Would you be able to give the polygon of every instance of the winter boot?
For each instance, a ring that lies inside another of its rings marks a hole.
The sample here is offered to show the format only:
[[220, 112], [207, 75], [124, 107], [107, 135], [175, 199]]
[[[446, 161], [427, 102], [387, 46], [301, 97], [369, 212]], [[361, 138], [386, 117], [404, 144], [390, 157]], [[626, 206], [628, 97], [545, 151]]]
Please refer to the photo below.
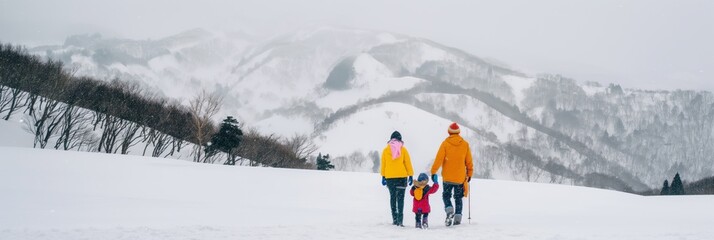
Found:
[[422, 220], [422, 221], [421, 225], [422, 229], [428, 229], [428, 216], [424, 216]]
[[419, 228], [418, 229], [422, 228], [422, 223], [421, 222], [417, 220], [415, 226], [415, 228]]
[[453, 224], [454, 218], [454, 208], [450, 206], [445, 209], [446, 213], [446, 218], [445, 222], [446, 226], [450, 226]]
[[455, 214], [454, 217], [453, 225], [459, 225], [461, 224], [462, 216], [461, 214]]
[[398, 214], [397, 216], [396, 225], [402, 227], [404, 227], [403, 222], [403, 214]]

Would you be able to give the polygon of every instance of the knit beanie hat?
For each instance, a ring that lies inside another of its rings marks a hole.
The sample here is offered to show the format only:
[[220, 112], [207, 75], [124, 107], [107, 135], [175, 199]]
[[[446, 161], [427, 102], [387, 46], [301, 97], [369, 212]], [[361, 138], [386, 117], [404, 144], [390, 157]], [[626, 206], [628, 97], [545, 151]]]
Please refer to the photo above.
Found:
[[400, 133], [398, 131], [394, 131], [391, 135], [390, 140], [392, 139], [396, 139], [400, 141], [402, 141], [402, 137]]
[[458, 134], [460, 133], [460, 129], [458, 125], [455, 122], [451, 124], [448, 129], [448, 133], [451, 134]]
[[423, 181], [428, 180], [428, 175], [425, 173], [420, 173], [417, 179], [417, 181]]

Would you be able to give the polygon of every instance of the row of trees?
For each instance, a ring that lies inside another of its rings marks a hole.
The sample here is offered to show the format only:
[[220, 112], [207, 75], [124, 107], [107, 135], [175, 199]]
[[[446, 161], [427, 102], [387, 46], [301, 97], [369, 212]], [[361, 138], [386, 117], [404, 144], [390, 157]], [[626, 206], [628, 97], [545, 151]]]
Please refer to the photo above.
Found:
[[667, 180], [665, 180], [662, 188], [657, 193], [657, 189], [642, 193], [645, 195], [705, 195], [710, 195], [714, 194], [714, 177], [709, 177], [699, 180], [691, 182], [683, 182], [680, 177], [679, 173], [677, 173], [671, 183]]
[[660, 195], [686, 195], [684, 187], [679, 174], [678, 172], [673, 179], [670, 187], [668, 180], [665, 180]]
[[75, 77], [72, 73], [65, 71], [62, 62], [50, 60], [44, 61], [36, 56], [29, 55], [25, 49], [8, 45], [0, 45], [0, 116], [6, 120], [19, 112], [28, 116], [25, 129], [34, 134], [34, 146], [41, 148], [51, 147], [67, 150], [73, 149], [99, 152], [127, 154], [132, 147], [142, 142], [145, 143], [144, 156], [150, 148], [150, 155], [155, 157], [172, 155], [184, 146], [194, 132], [190, 120], [193, 113], [176, 103], [171, 103], [158, 97], [147, 97], [138, 86], [116, 80], [106, 82], [87, 77]]
[[[212, 121], [222, 104], [222, 97], [202, 91], [190, 101], [188, 107], [146, 93], [137, 85], [115, 80], [108, 82], [88, 77], [77, 77], [65, 70], [60, 61], [45, 60], [29, 54], [24, 48], [0, 44], [0, 117], [6, 120], [19, 113], [26, 115], [26, 129], [34, 135], [34, 147], [42, 148], [53, 147], [57, 149], [90, 151], [127, 154], [139, 144], [144, 144], [142, 154], [157, 157], [167, 157], [179, 152], [188, 145], [192, 144], [190, 155], [194, 162], [215, 163], [219, 160], [228, 165], [235, 165], [247, 161], [249, 166], [264, 166], [298, 168], [315, 168], [306, 160], [315, 152], [316, 147], [307, 136], [299, 135], [285, 139], [273, 135], [265, 136], [252, 129], [244, 134], [237, 120], [229, 116], [218, 128]], [[220, 160], [224, 155], [226, 160]]]
[[206, 144], [204, 149], [206, 162], [215, 162], [219, 153], [225, 153], [226, 160], [222, 164], [229, 165], [235, 165], [247, 162], [249, 166], [263, 166], [293, 168], [313, 168], [312, 164], [309, 163], [308, 158], [318, 149], [306, 135], [296, 135], [291, 138], [285, 139], [280, 138], [273, 134], [266, 136], [260, 134], [254, 129], [244, 133], [238, 120], [229, 115], [220, 125], [219, 129], [210, 139]]

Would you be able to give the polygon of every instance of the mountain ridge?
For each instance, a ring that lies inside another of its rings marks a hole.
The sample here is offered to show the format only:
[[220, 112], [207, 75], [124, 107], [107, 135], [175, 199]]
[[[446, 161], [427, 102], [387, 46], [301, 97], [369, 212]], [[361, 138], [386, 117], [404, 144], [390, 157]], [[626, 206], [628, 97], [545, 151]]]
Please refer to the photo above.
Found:
[[[330, 128], [345, 128], [339, 120], [359, 112], [366, 106], [391, 102], [406, 103], [444, 120], [461, 121], [478, 134], [472, 141], [486, 143], [474, 146], [474, 152], [481, 152], [489, 163], [481, 176], [520, 180], [558, 182], [580, 185], [610, 183], [600, 187], [629, 191], [658, 186], [671, 171], [681, 170], [694, 180], [714, 174], [711, 161], [702, 157], [714, 151], [710, 146], [714, 135], [706, 116], [714, 116], [714, 96], [708, 91], [658, 91], [626, 89], [614, 84], [605, 87], [599, 84], [580, 83], [557, 75], [531, 76], [487, 61], [472, 54], [425, 39], [375, 31], [319, 28], [277, 37], [266, 42], [252, 43], [238, 52], [221, 57], [223, 63], [207, 72], [194, 72], [192, 78], [181, 78], [161, 84], [177, 74], [149, 68], [158, 89], [172, 93], [165, 95], [184, 97], [201, 88], [223, 93], [228, 101], [222, 112], [240, 115], [243, 121], [262, 130], [281, 129], [278, 135], [309, 134], [318, 142], [340, 141], [325, 136], [324, 122], [334, 121]], [[369, 153], [380, 149], [369, 149], [359, 153], [337, 152], [327, 147], [319, 150], [341, 158], [337, 161], [362, 167], [352, 170], [371, 171]], [[487, 114], [480, 122], [473, 122], [478, 116], [464, 114], [459, 110], [466, 104], [486, 104], [479, 114]], [[488, 119], [515, 120], [504, 127], [507, 131], [498, 134]], [[331, 78], [349, 83], [337, 89], [324, 86]], [[464, 95], [454, 103], [439, 102], [453, 94]], [[85, 52], [75, 51], [72, 59], [92, 59]], [[556, 180], [568, 172], [579, 174], [570, 181]], [[405, 95], [428, 94], [433, 98], [419, 100]], [[659, 149], [647, 147], [647, 142], [657, 142], [666, 147]], [[387, 115], [374, 116], [383, 120], [375, 124], [387, 124], [390, 120]], [[164, 65], [180, 69], [175, 62], [169, 61]], [[438, 91], [440, 84], [448, 84], [447, 91]], [[179, 91], [171, 90], [185, 84], [191, 86]], [[659, 134], [657, 126], [665, 126], [664, 134]], [[358, 76], [361, 84], [350, 84]], [[425, 111], [427, 105], [439, 111]], [[624, 181], [632, 190], [620, 186]], [[534, 179], [532, 173], [544, 175]], [[696, 153], [694, 147], [705, 149]], [[198, 51], [213, 51], [208, 47]], [[676, 131], [691, 133], [694, 137]], [[533, 153], [524, 155], [525, 149]], [[686, 168], [682, 163], [693, 164]]]

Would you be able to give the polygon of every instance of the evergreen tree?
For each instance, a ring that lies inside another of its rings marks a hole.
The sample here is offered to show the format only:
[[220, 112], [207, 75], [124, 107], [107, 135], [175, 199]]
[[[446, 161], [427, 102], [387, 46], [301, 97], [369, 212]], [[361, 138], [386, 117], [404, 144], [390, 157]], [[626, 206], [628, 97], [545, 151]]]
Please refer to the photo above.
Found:
[[328, 170], [336, 168], [334, 167], [329, 160], [329, 154], [322, 156], [321, 153], [318, 156], [316, 162], [318, 171], [319, 170]]
[[209, 144], [205, 149], [207, 156], [211, 156], [216, 155], [217, 151], [221, 151], [227, 153], [227, 159], [224, 165], [235, 165], [237, 154], [236, 156], [237, 147], [240, 145], [241, 139], [243, 135], [242, 131], [239, 127], [238, 121], [231, 116], [228, 116], [221, 124], [218, 132], [213, 135]]
[[670, 195], [670, 187], [668, 181], [669, 180], [665, 180], [660, 194], [663, 195]]
[[671, 185], [670, 190], [670, 194], [673, 195], [685, 195], [684, 187], [680, 177], [679, 173], [677, 173], [674, 178]]

